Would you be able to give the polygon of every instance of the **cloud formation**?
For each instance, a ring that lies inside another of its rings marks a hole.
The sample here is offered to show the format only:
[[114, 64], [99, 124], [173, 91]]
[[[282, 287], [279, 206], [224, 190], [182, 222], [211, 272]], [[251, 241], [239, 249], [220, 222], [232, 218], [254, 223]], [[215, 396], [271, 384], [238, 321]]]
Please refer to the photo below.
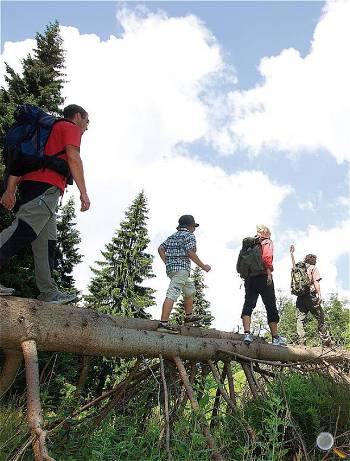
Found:
[[[238, 318], [242, 300], [242, 292], [238, 292], [240, 283], [235, 272], [235, 246], [239, 245], [243, 234], [254, 233], [256, 221], [268, 221], [273, 228], [278, 219], [281, 204], [290, 191], [290, 187], [277, 184], [259, 171], [241, 172], [229, 175], [221, 168], [205, 164], [198, 158], [190, 157], [178, 144], [192, 142], [204, 137], [211, 127], [207, 114], [210, 109], [201, 95], [217, 84], [225, 72], [219, 46], [206, 28], [195, 17], [175, 18], [151, 14], [142, 17], [124, 10], [119, 17], [125, 30], [121, 38], [112, 37], [104, 43], [95, 35], [81, 35], [77, 29], [62, 27], [69, 80], [65, 90], [68, 102], [76, 102], [85, 106], [90, 113], [91, 125], [83, 140], [83, 153], [87, 179], [93, 205], [89, 212], [79, 217], [83, 240], [84, 265], [80, 266], [76, 273], [80, 286], [85, 286], [90, 276], [88, 268], [98, 257], [99, 250], [108, 242], [123, 216], [123, 212], [140, 190], [144, 190], [149, 202], [150, 212], [149, 229], [151, 240], [151, 252], [156, 255], [158, 245], [176, 228], [178, 216], [185, 213], [192, 213], [201, 224], [198, 233], [198, 252], [203, 261], [212, 264], [214, 269], [206, 278], [209, 287], [208, 295], [219, 326], [226, 328]], [[151, 312], [158, 317], [168, 281], [161, 260], [156, 256], [154, 266], [157, 277], [150, 282], [157, 291], [157, 307]]]
[[216, 139], [217, 145], [226, 153], [234, 152], [238, 148], [246, 148], [256, 155], [265, 149], [282, 150], [292, 152], [327, 150], [339, 163], [350, 159], [350, 94], [349, 90], [350, 70], [349, 54], [350, 48], [350, 2], [340, 0], [327, 2], [323, 14], [315, 29], [309, 53], [303, 58], [297, 49], [284, 49], [278, 56], [264, 57], [259, 64], [259, 69], [262, 79], [262, 83], [246, 91], [234, 91], [229, 94], [228, 102], [230, 110], [229, 121], [225, 130], [220, 130]]

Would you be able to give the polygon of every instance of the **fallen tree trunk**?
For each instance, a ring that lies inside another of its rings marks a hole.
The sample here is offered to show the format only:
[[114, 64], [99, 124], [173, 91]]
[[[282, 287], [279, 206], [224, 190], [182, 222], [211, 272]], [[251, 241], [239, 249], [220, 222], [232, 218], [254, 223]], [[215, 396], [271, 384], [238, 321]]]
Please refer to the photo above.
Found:
[[[0, 312], [0, 347], [4, 349], [20, 350], [22, 341], [34, 339], [39, 351], [68, 352], [84, 355], [128, 357], [159, 357], [160, 353], [165, 358], [171, 359], [176, 356], [189, 360], [198, 361], [218, 360], [226, 354], [243, 356], [253, 359], [267, 360], [275, 362], [294, 362], [321, 361], [326, 359], [328, 363], [340, 362], [344, 360], [350, 361], [350, 353], [346, 351], [338, 351], [313, 348], [309, 349], [292, 347], [276, 347], [261, 341], [254, 341], [249, 347], [237, 338], [225, 339], [207, 336], [208, 337], [163, 334], [154, 331], [135, 329], [134, 326], [138, 324], [138, 320], [114, 317], [86, 309], [69, 306], [52, 305], [38, 301], [19, 298], [2, 298]], [[204, 334], [206, 330], [192, 329]]]

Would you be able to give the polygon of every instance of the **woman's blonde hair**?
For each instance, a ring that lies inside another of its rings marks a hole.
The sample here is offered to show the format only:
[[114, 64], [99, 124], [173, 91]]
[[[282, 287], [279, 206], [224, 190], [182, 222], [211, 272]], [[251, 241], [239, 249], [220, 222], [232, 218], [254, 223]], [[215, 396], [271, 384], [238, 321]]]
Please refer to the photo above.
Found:
[[271, 232], [269, 228], [265, 225], [264, 224], [260, 224], [256, 226], [257, 231], [257, 235], [258, 235], [262, 237], [270, 238], [271, 236]]

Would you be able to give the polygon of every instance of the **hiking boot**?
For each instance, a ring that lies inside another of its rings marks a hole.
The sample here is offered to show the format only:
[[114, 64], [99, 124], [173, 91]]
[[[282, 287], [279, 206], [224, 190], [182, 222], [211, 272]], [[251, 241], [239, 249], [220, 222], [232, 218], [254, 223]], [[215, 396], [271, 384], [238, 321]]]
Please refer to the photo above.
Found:
[[286, 346], [287, 344], [286, 339], [283, 337], [279, 335], [277, 336], [272, 338], [272, 345], [279, 346]]
[[185, 326], [187, 324], [197, 323], [201, 321], [202, 319], [203, 318], [197, 315], [192, 314], [190, 315], [186, 315], [184, 321]]
[[175, 334], [179, 334], [179, 330], [174, 326], [169, 324], [166, 322], [159, 322], [158, 329], [155, 331], [163, 333]]
[[6, 287], [1, 284], [0, 285], [0, 296], [10, 296], [14, 294], [15, 290], [16, 289]]
[[322, 346], [329, 347], [331, 347], [335, 345], [335, 344], [332, 340], [330, 336], [329, 332], [321, 333], [320, 331], [319, 334], [321, 340]]
[[254, 338], [252, 334], [250, 333], [244, 333], [244, 338], [243, 340], [246, 345], [247, 345], [251, 344], [254, 340]]
[[61, 304], [63, 305], [68, 304], [78, 299], [78, 294], [76, 293], [70, 293], [59, 292], [49, 295], [44, 295], [42, 294], [38, 296], [38, 299], [45, 302], [53, 304]]

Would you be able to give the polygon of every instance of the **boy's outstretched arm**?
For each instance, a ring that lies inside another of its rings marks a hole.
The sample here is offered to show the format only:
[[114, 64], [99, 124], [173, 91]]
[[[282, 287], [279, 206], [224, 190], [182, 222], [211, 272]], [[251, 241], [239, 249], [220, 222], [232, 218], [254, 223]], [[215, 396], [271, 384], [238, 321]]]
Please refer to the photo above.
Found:
[[188, 253], [187, 252], [189, 258], [202, 269], [207, 272], [208, 272], [211, 270], [211, 266], [207, 264], [204, 264], [197, 255], [195, 250], [189, 250]]

